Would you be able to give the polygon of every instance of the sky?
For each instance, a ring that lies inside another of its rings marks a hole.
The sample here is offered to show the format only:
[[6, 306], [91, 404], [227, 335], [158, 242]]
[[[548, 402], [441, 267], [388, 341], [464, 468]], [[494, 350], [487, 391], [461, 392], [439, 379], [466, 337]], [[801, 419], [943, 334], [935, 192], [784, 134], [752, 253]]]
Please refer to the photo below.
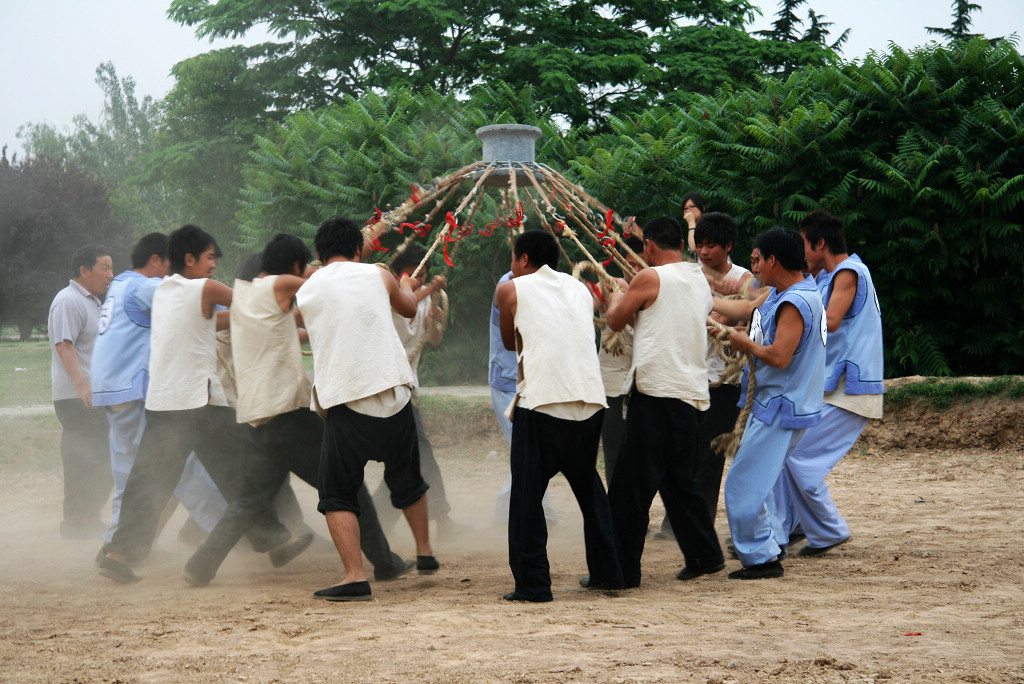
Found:
[[[136, 82], [136, 96], [160, 98], [174, 85], [169, 70], [177, 62], [203, 52], [235, 43], [227, 40], [212, 42], [195, 38], [193, 30], [170, 21], [165, 15], [171, 0], [0, 0], [0, 145], [8, 145], [8, 156], [21, 150], [16, 131], [26, 122], [47, 122], [61, 129], [70, 129], [75, 115], [83, 113], [95, 120], [102, 106], [102, 94], [95, 82], [95, 69], [103, 62], [112, 61], [120, 77], [131, 76]], [[809, 0], [809, 6], [835, 24], [832, 28], [836, 37], [846, 28], [853, 29], [842, 53], [847, 58], [861, 58], [870, 50], [885, 51], [891, 40], [906, 49], [932, 41], [924, 26], [949, 27], [952, 13], [950, 0]], [[973, 30], [991, 37], [1017, 33], [1024, 37], [1024, 0], [976, 0], [983, 8], [974, 14]], [[769, 29], [777, 6], [777, 0], [755, 0], [765, 14], [749, 30]], [[246, 37], [247, 42], [260, 42], [267, 34]], [[806, 17], [806, 4], [800, 14]]]

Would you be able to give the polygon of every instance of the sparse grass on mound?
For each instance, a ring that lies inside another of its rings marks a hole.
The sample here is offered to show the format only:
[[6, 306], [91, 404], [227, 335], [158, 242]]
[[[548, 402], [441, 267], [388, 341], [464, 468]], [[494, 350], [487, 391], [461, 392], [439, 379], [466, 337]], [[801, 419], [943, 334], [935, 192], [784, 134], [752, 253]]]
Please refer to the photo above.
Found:
[[1024, 400], [1024, 379], [1012, 376], [1002, 376], [993, 378], [969, 379], [951, 379], [929, 378], [921, 381], [904, 384], [887, 391], [885, 398], [887, 405], [897, 405], [912, 401], [919, 401], [929, 408], [938, 409], [947, 409], [962, 399], [1003, 398], [1014, 400]]

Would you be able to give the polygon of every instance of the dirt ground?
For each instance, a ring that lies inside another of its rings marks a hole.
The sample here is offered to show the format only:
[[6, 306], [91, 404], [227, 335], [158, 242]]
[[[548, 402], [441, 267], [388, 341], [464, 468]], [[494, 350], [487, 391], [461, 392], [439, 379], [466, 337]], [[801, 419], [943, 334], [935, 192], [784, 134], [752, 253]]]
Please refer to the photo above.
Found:
[[[436, 540], [441, 572], [373, 585], [374, 602], [339, 605], [312, 599], [311, 592], [342, 580], [341, 565], [315, 512], [315, 491], [298, 481], [294, 487], [323, 537], [290, 565], [275, 571], [264, 556], [236, 548], [209, 588], [186, 586], [179, 573], [191, 550], [175, 538], [185, 516], [178, 510], [149, 560], [136, 569], [144, 581], [125, 587], [98, 576], [92, 562], [99, 542], [62, 540], [58, 533], [61, 475], [58, 469], [3, 469], [4, 495], [0, 503], [0, 682], [318, 682], [322, 681], [441, 682], [947, 682], [1024, 682], [1024, 403], [981, 402], [939, 413], [910, 407], [875, 424], [829, 479], [836, 500], [854, 532], [851, 542], [821, 557], [787, 559], [784, 579], [749, 582], [727, 581], [725, 572], [684, 583], [673, 578], [683, 561], [675, 543], [650, 540], [645, 553], [643, 586], [614, 597], [581, 589], [576, 581], [584, 572], [581, 520], [568, 486], [560, 477], [552, 482], [551, 495], [561, 517], [549, 540], [555, 602], [546, 604], [508, 604], [499, 597], [512, 588], [503, 529], [490, 523], [495, 496], [508, 475], [504, 441], [479, 410], [462, 420], [454, 408], [428, 419], [456, 519], [473, 529], [457, 538]], [[397, 552], [413, 554], [412, 538], [401, 522], [391, 537]], [[723, 540], [729, 535], [722, 510], [717, 525]], [[662, 511], [657, 501], [651, 517], [660, 522]]]

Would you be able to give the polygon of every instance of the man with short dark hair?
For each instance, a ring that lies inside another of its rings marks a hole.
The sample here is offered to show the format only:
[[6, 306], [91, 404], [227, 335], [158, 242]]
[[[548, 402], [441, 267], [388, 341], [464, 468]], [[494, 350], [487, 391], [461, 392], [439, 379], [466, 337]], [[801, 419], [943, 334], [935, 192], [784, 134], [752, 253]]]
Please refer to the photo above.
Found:
[[[239, 442], [233, 415], [217, 375], [216, 329], [228, 327], [228, 311], [216, 312], [216, 306], [231, 306], [232, 289], [212, 279], [221, 252], [213, 236], [194, 225], [186, 225], [170, 234], [168, 250], [171, 274], [158, 285], [153, 298], [149, 388], [146, 395], [146, 424], [135, 460], [125, 486], [118, 527], [98, 561], [100, 574], [122, 584], [140, 581], [128, 564], [148, 555], [158, 530], [160, 513], [180, 480], [189, 454], [194, 450], [229, 503], [236, 489]], [[264, 524], [249, 533], [255, 549], [290, 559], [290, 533], [279, 524]]]
[[416, 313], [415, 280], [405, 275], [399, 283], [390, 273], [371, 264], [360, 263], [365, 240], [357, 224], [338, 215], [321, 223], [313, 242], [322, 265], [296, 293], [296, 301], [310, 339], [314, 364], [313, 403], [326, 421], [318, 482], [320, 498], [318, 508], [323, 514], [346, 571], [345, 582], [314, 592], [315, 597], [335, 601], [361, 601], [373, 598], [362, 560], [358, 519], [361, 509], [357, 496], [368, 460], [382, 461], [393, 507], [402, 509], [417, 545], [417, 572], [430, 575], [440, 568], [430, 545], [427, 488], [420, 472], [416, 428], [410, 401], [415, 380], [406, 354], [391, 319], [391, 309], [411, 319]]
[[884, 366], [880, 309], [870, 272], [857, 254], [848, 255], [842, 220], [825, 211], [819, 210], [809, 214], [800, 224], [807, 264], [811, 271], [821, 271], [816, 281], [825, 306], [828, 331], [825, 365], [824, 401], [821, 422], [808, 430], [796, 448], [788, 457], [774, 491], [775, 510], [786, 537], [798, 530], [806, 536], [807, 543], [799, 556], [818, 556], [850, 539], [849, 527], [832, 500], [825, 478], [853, 446], [870, 418], [882, 418], [884, 385]]
[[767, 500], [789, 454], [797, 447], [806, 430], [820, 422], [825, 360], [825, 322], [822, 301], [813, 280], [803, 274], [804, 257], [802, 236], [792, 229], [777, 227], [760, 234], [755, 243], [761, 254], [761, 280], [770, 290], [766, 300], [757, 309], [751, 301], [715, 299], [714, 309], [731, 319], [750, 320], [749, 335], [737, 331], [728, 337], [734, 351], [750, 353], [754, 356], [755, 384], [752, 409], [725, 483], [726, 508], [733, 544], [744, 567], [729, 574], [730, 579], [758, 579], [780, 577], [785, 573], [780, 560], [787, 540], [777, 538], [777, 520], [773, 519]]
[[60, 525], [61, 536], [69, 538], [85, 538], [103, 532], [104, 526], [98, 516], [109, 494], [112, 483], [107, 436], [107, 424], [103, 413], [93, 410], [90, 369], [93, 346], [98, 332], [102, 301], [113, 276], [112, 260], [107, 249], [99, 245], [88, 245], [77, 250], [72, 257], [72, 280], [55, 297], [49, 309], [47, 330], [51, 348], [52, 397], [56, 413], [62, 427], [61, 452], [64, 475], [63, 519]]
[[512, 279], [499, 286], [496, 295], [502, 340], [507, 349], [516, 349], [519, 369], [516, 393], [507, 412], [513, 423], [511, 450], [512, 489], [508, 531], [509, 561], [516, 588], [502, 598], [511, 601], [547, 602], [552, 600], [550, 573], [546, 549], [548, 535], [541, 500], [551, 478], [560, 471], [566, 476], [583, 516], [586, 556], [593, 587], [611, 590], [622, 589], [622, 575], [617, 556], [606, 492], [596, 468], [602, 416], [606, 404], [594, 339], [592, 298], [585, 285], [568, 275], [554, 270], [560, 255], [555, 237], [545, 231], [534, 230], [521, 233], [513, 246]]
[[696, 480], [698, 414], [708, 409], [709, 399], [705, 353], [707, 345], [706, 319], [711, 307], [711, 291], [699, 267], [682, 259], [682, 230], [676, 219], [665, 216], [651, 220], [644, 226], [644, 260], [649, 266], [637, 274], [624, 292], [612, 294], [606, 318], [612, 330], [621, 330], [634, 319], [633, 361], [624, 387], [629, 388], [625, 431], [609, 494], [625, 587], [638, 587], [641, 581], [641, 562], [653, 496], [659, 490], [686, 564], [676, 576], [684, 581], [724, 569], [722, 553], [701, 487]]
[[[316, 487], [324, 430], [323, 420], [309, 408], [311, 387], [303, 364], [294, 305], [295, 294], [306, 281], [311, 254], [303, 241], [292, 234], [276, 234], [263, 251], [261, 271], [251, 282], [235, 279], [230, 315], [233, 338], [232, 355], [237, 385], [237, 419], [243, 430], [243, 457], [239, 471], [240, 491], [212, 532], [187, 563], [182, 576], [193, 586], [204, 586], [212, 580], [222, 562], [238, 541], [262, 516], [275, 525], [274, 500], [292, 472], [309, 484]], [[364, 486], [358, 492], [361, 514], [359, 518], [361, 546], [375, 568], [375, 580], [395, 579], [412, 567], [391, 551], [379, 523], [369, 493]], [[286, 548], [291, 558], [305, 549], [314, 536], [310, 533], [295, 539]], [[281, 554], [275, 562], [288, 560]]]
[[[145, 398], [149, 383], [150, 337], [153, 297], [169, 267], [167, 252], [168, 237], [161, 233], [151, 233], [140, 239], [132, 251], [132, 268], [114, 278], [107, 292], [100, 319], [100, 328], [92, 358], [92, 399], [95, 406], [102, 407], [109, 425], [109, 453], [115, 488], [110, 525], [102, 538], [108, 543], [117, 529], [124, 488], [137, 454], [145, 424]], [[184, 504], [198, 525], [206, 532], [212, 529], [228, 505], [205, 469], [192, 454], [174, 496]]]

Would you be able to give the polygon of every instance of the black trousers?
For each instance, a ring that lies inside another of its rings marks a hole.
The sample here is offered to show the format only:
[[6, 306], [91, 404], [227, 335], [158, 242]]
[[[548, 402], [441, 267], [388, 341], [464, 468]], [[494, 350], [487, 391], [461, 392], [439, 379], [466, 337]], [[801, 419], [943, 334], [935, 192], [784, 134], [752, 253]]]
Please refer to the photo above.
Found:
[[511, 470], [512, 480], [508, 531], [510, 567], [515, 580], [515, 591], [526, 599], [551, 600], [550, 569], [546, 550], [547, 530], [542, 501], [550, 479], [560, 471], [566, 477], [583, 514], [586, 557], [591, 582], [610, 588], [622, 587], [622, 575], [617, 556], [607, 496], [596, 468], [597, 453], [603, 410], [583, 421], [564, 420], [517, 406], [514, 416], [511, 449]]
[[[106, 549], [126, 555], [129, 559], [136, 560], [147, 556], [155, 537], [160, 515], [180, 479], [188, 454], [194, 450], [229, 505], [240, 494], [240, 458], [241, 434], [232, 408], [207, 405], [201, 408], [178, 411], [146, 411], [146, 425], [135, 461], [124, 490], [118, 528]], [[246, 534], [256, 551], [267, 551], [287, 541], [291, 535], [273, 514], [261, 518]]]
[[[255, 524], [274, 525], [274, 502], [291, 471], [310, 485], [316, 488], [324, 430], [324, 421], [312, 411], [303, 408], [273, 417], [271, 421], [257, 427], [243, 426], [243, 452], [240, 470], [241, 493], [229, 506], [221, 520], [188, 562], [188, 569], [199, 577], [211, 580], [230, 551], [245, 533]], [[382, 572], [399, 569], [404, 566], [402, 558], [392, 552], [379, 522], [369, 494], [364, 485], [358, 492], [360, 507], [359, 524], [362, 549], [375, 568]]]
[[608, 407], [604, 414], [602, 425], [601, 442], [604, 455], [605, 469], [605, 480], [609, 483], [611, 482], [621, 445], [625, 424], [624, 414], [623, 410], [625, 395], [620, 395], [615, 397], [605, 396]]
[[[412, 407], [416, 428], [416, 434], [419, 452], [419, 461], [421, 474], [429, 487], [427, 491], [429, 517], [435, 520], [446, 517], [452, 509], [447, 499], [442, 475], [430, 442], [426, 435], [418, 406], [414, 402]], [[400, 510], [390, 505], [390, 491], [383, 479], [373, 493], [373, 502], [377, 508], [381, 526], [386, 530], [390, 530], [400, 517]]]
[[87, 409], [80, 399], [54, 400], [55, 412], [62, 426], [61, 449], [64, 477], [63, 519], [65, 527], [76, 528], [98, 522], [100, 513], [113, 488], [109, 439], [109, 426], [103, 409]]
[[641, 578], [641, 561], [649, 519], [649, 510], [655, 494], [659, 489], [679, 545], [689, 567], [710, 567], [722, 563], [722, 553], [702, 490], [696, 479], [697, 463], [697, 410], [681, 400], [648, 396], [635, 390], [630, 394], [624, 436], [618, 462], [609, 489], [609, 498], [625, 587], [639, 586]]
[[737, 385], [722, 385], [710, 389], [710, 407], [703, 415], [703, 419], [698, 428], [698, 465], [696, 478], [702, 489], [712, 522], [716, 517], [725, 461], [725, 453], [717, 453], [711, 449], [711, 441], [720, 435], [732, 431], [740, 411], [737, 405], [741, 390]]

